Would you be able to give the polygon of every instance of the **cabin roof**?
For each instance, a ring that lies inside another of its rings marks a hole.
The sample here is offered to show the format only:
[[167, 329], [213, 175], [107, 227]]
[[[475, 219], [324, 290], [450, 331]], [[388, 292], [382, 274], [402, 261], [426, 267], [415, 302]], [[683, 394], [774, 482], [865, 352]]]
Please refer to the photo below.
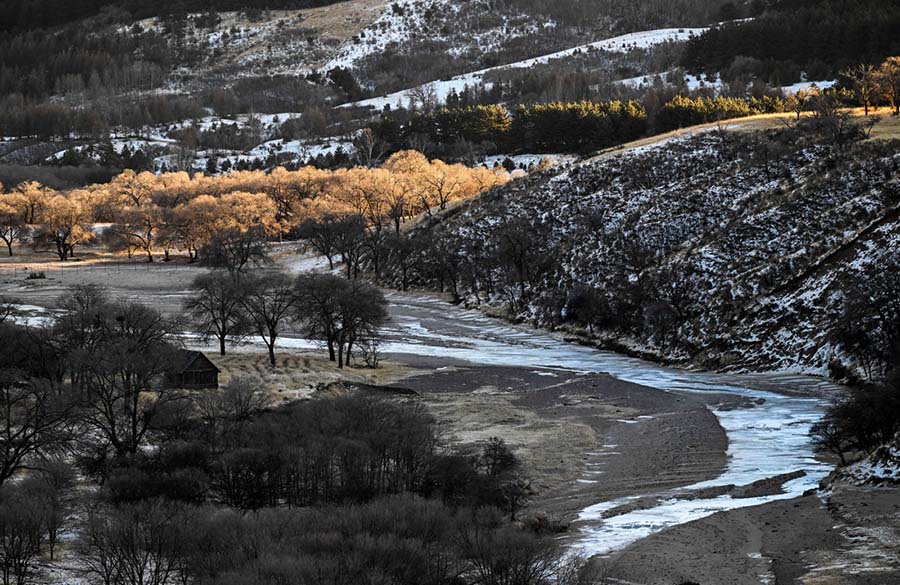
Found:
[[219, 368], [208, 359], [203, 352], [193, 350], [179, 349], [179, 364], [176, 370], [179, 374], [191, 370], [213, 370], [220, 374]]

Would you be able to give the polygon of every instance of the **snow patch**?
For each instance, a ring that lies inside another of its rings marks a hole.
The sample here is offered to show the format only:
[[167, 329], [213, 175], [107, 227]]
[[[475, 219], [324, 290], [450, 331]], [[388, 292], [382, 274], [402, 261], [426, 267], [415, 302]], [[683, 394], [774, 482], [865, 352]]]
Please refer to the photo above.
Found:
[[862, 485], [877, 485], [891, 483], [900, 484], [900, 435], [898, 435], [892, 444], [882, 446], [873, 453], [860, 462], [851, 465], [841, 471], [840, 476], [854, 483]]
[[[459, 75], [447, 80], [439, 80], [383, 96], [345, 104], [341, 107], [369, 107], [380, 110], [388, 106], [395, 108], [405, 107], [422, 95], [431, 95], [440, 102], [445, 102], [451, 92], [461, 92], [467, 87], [474, 87], [482, 84], [485, 76], [492, 72], [514, 69], [525, 69], [581, 54], [601, 51], [623, 53], [638, 49], [646, 49], [667, 42], [684, 42], [705, 32], [707, 28], [667, 28], [631, 33], [508, 64], [493, 67]], [[491, 84], [485, 83], [485, 87], [489, 89]]]

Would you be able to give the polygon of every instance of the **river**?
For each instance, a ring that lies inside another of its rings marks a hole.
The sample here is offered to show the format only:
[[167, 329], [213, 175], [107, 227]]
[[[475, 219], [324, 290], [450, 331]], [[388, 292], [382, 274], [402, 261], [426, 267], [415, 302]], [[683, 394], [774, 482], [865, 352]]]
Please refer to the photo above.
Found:
[[[821, 417], [826, 400], [840, 389], [821, 379], [790, 375], [730, 375], [690, 372], [665, 367], [646, 361], [569, 343], [553, 334], [510, 324], [427, 295], [387, 292], [392, 320], [384, 330], [383, 353], [413, 364], [427, 359], [430, 365], [463, 361], [483, 365], [554, 368], [580, 372], [604, 372], [622, 380], [670, 392], [725, 394], [743, 397], [737, 408], [713, 410], [729, 439], [727, 468], [717, 478], [680, 488], [642, 496], [643, 506], [629, 506], [634, 497], [593, 504], [580, 512], [573, 545], [576, 551], [588, 555], [612, 552], [659, 531], [722, 511], [798, 496], [817, 485], [832, 468], [815, 458], [808, 436], [810, 426]], [[717, 486], [741, 485], [800, 471], [805, 475], [783, 484], [781, 493], [758, 497], [704, 496], [696, 491]], [[53, 316], [41, 307], [22, 306], [30, 316], [19, 319], [33, 325], [43, 324]], [[294, 272], [324, 269], [323, 260], [312, 258], [294, 262], [288, 269]], [[281, 347], [310, 348], [316, 344], [304, 339], [285, 337], [278, 341]]]
[[[656, 532], [721, 511], [796, 497], [816, 486], [832, 467], [816, 459], [808, 437], [810, 426], [821, 417], [826, 400], [840, 388], [821, 379], [786, 374], [736, 375], [688, 372], [613, 353], [568, 343], [552, 334], [510, 324], [443, 301], [436, 297], [388, 292], [392, 322], [387, 326], [382, 351], [388, 355], [465, 361], [486, 365], [558, 368], [583, 372], [605, 372], [621, 380], [673, 392], [728, 394], [747, 398], [738, 409], [714, 410], [729, 439], [727, 467], [718, 478], [654, 495], [652, 506], [618, 514], [609, 512], [629, 502], [629, 498], [595, 504], [580, 511], [574, 546], [579, 553], [590, 555], [612, 552]], [[744, 498], [727, 496], [697, 497], [697, 490], [718, 486], [743, 485], [799, 471], [806, 474], [783, 484], [781, 494]]]

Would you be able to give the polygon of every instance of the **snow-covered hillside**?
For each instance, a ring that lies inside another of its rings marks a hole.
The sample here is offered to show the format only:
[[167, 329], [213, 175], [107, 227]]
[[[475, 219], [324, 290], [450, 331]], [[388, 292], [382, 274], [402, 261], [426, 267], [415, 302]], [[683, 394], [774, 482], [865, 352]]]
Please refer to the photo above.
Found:
[[[420, 39], [446, 38], [456, 40], [459, 31], [442, 27], [441, 31], [435, 31], [434, 19], [439, 18], [443, 23], [463, 20], [478, 2], [468, 3], [443, 0], [399, 0], [387, 4], [381, 14], [371, 23], [338, 49], [337, 53], [319, 69], [324, 73], [336, 67], [353, 68], [363, 59], [392, 47]], [[541, 26], [553, 26], [553, 23], [538, 24], [527, 18], [515, 19], [502, 19], [502, 25], [488, 28], [468, 36], [463, 43], [455, 43], [450, 52], [459, 55], [471, 50], [486, 52], [494, 50], [503, 42], [533, 33]]]
[[484, 83], [485, 76], [492, 72], [514, 69], [526, 69], [583, 54], [588, 54], [601, 52], [622, 53], [638, 49], [646, 49], [667, 42], [685, 42], [693, 36], [701, 34], [708, 29], [700, 28], [671, 28], [631, 33], [520, 61], [458, 75], [448, 80], [439, 80], [387, 95], [346, 104], [346, 106], [369, 107], [380, 110], [387, 106], [394, 108], [407, 107], [411, 102], [415, 103], [422, 95], [430, 95], [440, 102], [444, 102], [450, 93], [463, 91], [467, 87], [474, 87]]
[[326, 72], [335, 67], [353, 68], [366, 58], [384, 51], [412, 43], [446, 42], [449, 54], [459, 56], [473, 53], [486, 54], [496, 51], [505, 44], [520, 38], [532, 36], [541, 31], [555, 29], [556, 23], [527, 14], [498, 10], [493, 3], [482, 0], [461, 1], [455, 0], [397, 0], [386, 4], [379, 16], [350, 40], [342, 44], [334, 56], [321, 67], [319, 71]]
[[[334, 57], [338, 49], [345, 46], [383, 13], [388, 4], [388, 0], [352, 0], [330, 6], [299, 10], [285, 10], [265, 11], [252, 18], [243, 12], [221, 12], [217, 14], [218, 22], [208, 22], [199, 13], [188, 18], [182, 42], [202, 57], [202, 61], [179, 68], [171, 84], [172, 89], [182, 87], [186, 82], [214, 77], [232, 82], [236, 79], [268, 75], [303, 76], [315, 70]], [[166, 24], [160, 19], [152, 17], [122, 29], [164, 32]]]
[[[449, 247], [447, 253], [461, 257], [458, 293], [468, 301], [513, 307], [514, 315], [554, 328], [573, 320], [572, 291], [580, 290], [577, 308], [587, 302], [598, 328], [607, 327], [610, 339], [631, 349], [712, 367], [739, 367], [825, 373], [834, 358], [852, 366], [852, 360], [833, 341], [842, 306], [844, 284], [876, 274], [900, 245], [900, 153], [889, 144], [874, 142], [858, 146], [852, 154], [838, 153], [812, 136], [721, 131], [716, 129], [607, 157], [602, 157], [514, 182], [421, 229]], [[428, 272], [418, 274], [420, 285], [436, 286]], [[483, 258], [484, 265], [467, 267], [474, 258]]]
[[[245, 168], [271, 168], [277, 165], [301, 165], [314, 162], [319, 157], [349, 157], [354, 151], [352, 134], [338, 135], [325, 138], [291, 139], [282, 137], [282, 125], [293, 120], [300, 120], [302, 113], [284, 112], [279, 114], [245, 115], [226, 117], [212, 115], [194, 120], [185, 120], [171, 124], [132, 129], [121, 128], [111, 134], [109, 140], [104, 142], [80, 141], [45, 156], [42, 162], [48, 164], [76, 161], [80, 163], [104, 164], [109, 162], [109, 156], [133, 156], [137, 153], [147, 158], [154, 171], [172, 170], [187, 170], [207, 172], [212, 168], [208, 161], [215, 160], [215, 167], [220, 169]], [[228, 136], [240, 136], [247, 146], [240, 148], [234, 145], [214, 146], [216, 132]], [[186, 132], [202, 137], [199, 146], [186, 150], [180, 137]]]

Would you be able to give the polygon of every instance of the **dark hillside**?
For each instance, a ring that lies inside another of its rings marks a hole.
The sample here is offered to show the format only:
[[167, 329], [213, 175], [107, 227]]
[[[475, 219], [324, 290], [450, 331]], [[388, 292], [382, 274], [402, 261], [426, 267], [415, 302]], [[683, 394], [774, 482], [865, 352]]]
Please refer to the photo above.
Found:
[[228, 11], [274, 9], [298, 9], [333, 4], [336, 0], [180, 0], [161, 2], [148, 2], [141, 0], [5, 0], [0, 6], [0, 31], [19, 31], [54, 27], [74, 22], [84, 18], [95, 16], [103, 11], [118, 10], [123, 21], [129, 19], [139, 19], [170, 14], [211, 11]]
[[876, 336], [894, 325], [878, 322], [879, 308], [851, 303], [886, 266], [897, 266], [892, 256], [900, 243], [900, 186], [900, 153], [897, 142], [870, 142], [840, 152], [807, 130], [737, 133], [712, 130], [513, 182], [418, 230], [422, 256], [406, 276], [409, 284], [444, 290], [468, 302], [506, 308], [511, 316], [546, 326], [590, 330], [612, 345], [709, 367], [791, 368], [825, 373], [835, 360], [866, 369], [891, 353]]
[[790, 84], [798, 81], [804, 71], [809, 79], [831, 79], [847, 66], [862, 62], [877, 63], [900, 50], [900, 0], [783, 0], [754, 20], [730, 23], [713, 29], [689, 42], [682, 60], [683, 65], [692, 72], [713, 74], [720, 73], [728, 80], [747, 76], [758, 77], [776, 84]]

